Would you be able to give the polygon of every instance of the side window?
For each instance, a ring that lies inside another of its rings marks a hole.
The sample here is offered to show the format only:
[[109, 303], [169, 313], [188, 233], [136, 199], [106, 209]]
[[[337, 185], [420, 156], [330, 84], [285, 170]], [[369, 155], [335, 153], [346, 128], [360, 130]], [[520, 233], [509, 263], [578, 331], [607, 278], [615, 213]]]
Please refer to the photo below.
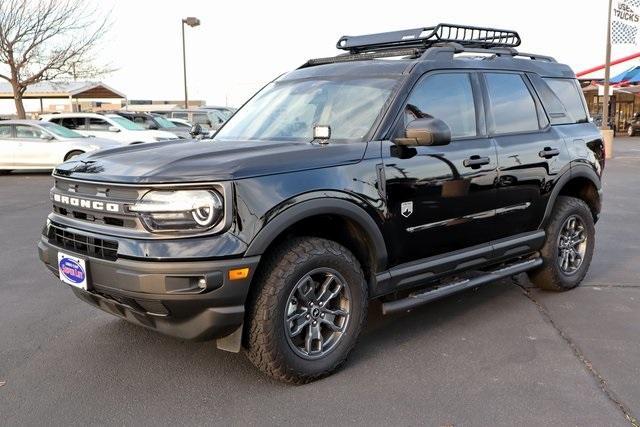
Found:
[[77, 117], [69, 117], [60, 119], [61, 118], [52, 119], [51, 121], [69, 129], [81, 129], [81, 130], [85, 128], [85, 118]]
[[587, 115], [583, 101], [583, 96], [577, 84], [574, 79], [550, 78], [545, 78], [544, 80], [558, 97], [565, 107], [572, 119], [574, 123], [587, 122]]
[[199, 124], [208, 126], [210, 123], [210, 121], [208, 116], [205, 112], [204, 114], [193, 114], [193, 123], [195, 124]]
[[495, 133], [499, 134], [534, 131], [540, 128], [536, 106], [534, 100], [521, 75], [517, 74], [499, 73], [487, 73], [485, 75], [495, 128]]
[[4, 139], [11, 138], [11, 125], [0, 125], [0, 138]]
[[44, 134], [41, 130], [35, 127], [26, 125], [15, 125], [16, 133], [16, 138], [21, 139], [38, 139]]
[[[409, 97], [408, 104], [417, 108], [420, 112], [442, 120], [449, 126], [453, 138], [477, 136], [476, 115], [472, 87], [469, 73], [452, 73], [450, 74], [438, 74], [427, 76], [419, 81]], [[414, 117], [408, 117], [409, 121]]]
[[140, 125], [148, 129], [150, 124], [150, 120], [143, 116], [127, 116], [129, 117], [125, 117], [135, 123]]
[[536, 74], [529, 74], [529, 78], [542, 103], [545, 110], [549, 117], [551, 124], [568, 124], [573, 123], [572, 119], [563, 104], [559, 99], [554, 92], [540, 76]]
[[105, 131], [108, 130], [109, 126], [110, 126], [108, 122], [100, 118], [95, 118], [91, 117], [90, 119], [89, 117], [89, 122], [88, 126], [89, 130], [101, 131]]

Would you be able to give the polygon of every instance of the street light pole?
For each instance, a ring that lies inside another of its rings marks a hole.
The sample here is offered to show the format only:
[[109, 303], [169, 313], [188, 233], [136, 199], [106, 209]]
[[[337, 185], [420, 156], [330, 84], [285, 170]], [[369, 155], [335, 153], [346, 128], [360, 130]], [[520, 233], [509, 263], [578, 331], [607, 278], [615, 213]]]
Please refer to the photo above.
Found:
[[182, 20], [182, 40], [183, 62], [184, 89], [184, 108], [187, 109], [188, 107], [188, 99], [187, 82], [186, 59], [185, 31], [185, 24], [186, 24], [192, 27], [200, 26], [200, 19], [193, 17], [188, 17], [183, 19]]

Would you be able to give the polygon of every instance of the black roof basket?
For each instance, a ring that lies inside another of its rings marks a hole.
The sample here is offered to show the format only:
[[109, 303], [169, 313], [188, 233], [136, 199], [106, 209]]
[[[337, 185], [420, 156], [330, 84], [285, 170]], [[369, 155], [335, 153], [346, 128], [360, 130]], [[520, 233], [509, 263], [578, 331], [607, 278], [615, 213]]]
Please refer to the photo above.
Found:
[[339, 39], [336, 46], [339, 49], [346, 50], [353, 54], [365, 52], [378, 52], [403, 48], [412, 48], [425, 49], [439, 43], [453, 42], [465, 47], [486, 49], [495, 48], [514, 48], [520, 45], [521, 41], [519, 34], [515, 31], [485, 27], [479, 27], [441, 23], [437, 26], [358, 36], [344, 36]]

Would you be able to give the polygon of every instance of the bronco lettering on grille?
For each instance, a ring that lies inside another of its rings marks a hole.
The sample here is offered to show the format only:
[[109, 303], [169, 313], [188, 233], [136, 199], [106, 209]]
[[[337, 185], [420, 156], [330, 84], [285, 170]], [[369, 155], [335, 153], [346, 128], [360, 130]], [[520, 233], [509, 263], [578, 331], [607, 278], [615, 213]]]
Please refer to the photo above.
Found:
[[121, 211], [119, 203], [105, 202], [94, 200], [84, 199], [76, 197], [65, 196], [58, 194], [53, 193], [53, 201], [61, 204], [66, 205], [88, 209], [117, 213]]

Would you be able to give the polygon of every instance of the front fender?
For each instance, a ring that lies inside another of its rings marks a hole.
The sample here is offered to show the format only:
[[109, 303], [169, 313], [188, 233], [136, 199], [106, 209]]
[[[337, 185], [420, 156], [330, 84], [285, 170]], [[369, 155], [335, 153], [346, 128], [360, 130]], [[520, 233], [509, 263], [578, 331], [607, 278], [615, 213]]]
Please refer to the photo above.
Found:
[[300, 221], [313, 216], [327, 214], [342, 216], [355, 222], [366, 232], [374, 248], [375, 252], [378, 270], [385, 269], [388, 255], [384, 239], [380, 228], [372, 216], [365, 208], [366, 204], [362, 200], [345, 193], [331, 191], [329, 192], [308, 193], [288, 200], [270, 211], [265, 217], [265, 224], [250, 243], [246, 253], [247, 257], [263, 254], [271, 243], [286, 229]]

